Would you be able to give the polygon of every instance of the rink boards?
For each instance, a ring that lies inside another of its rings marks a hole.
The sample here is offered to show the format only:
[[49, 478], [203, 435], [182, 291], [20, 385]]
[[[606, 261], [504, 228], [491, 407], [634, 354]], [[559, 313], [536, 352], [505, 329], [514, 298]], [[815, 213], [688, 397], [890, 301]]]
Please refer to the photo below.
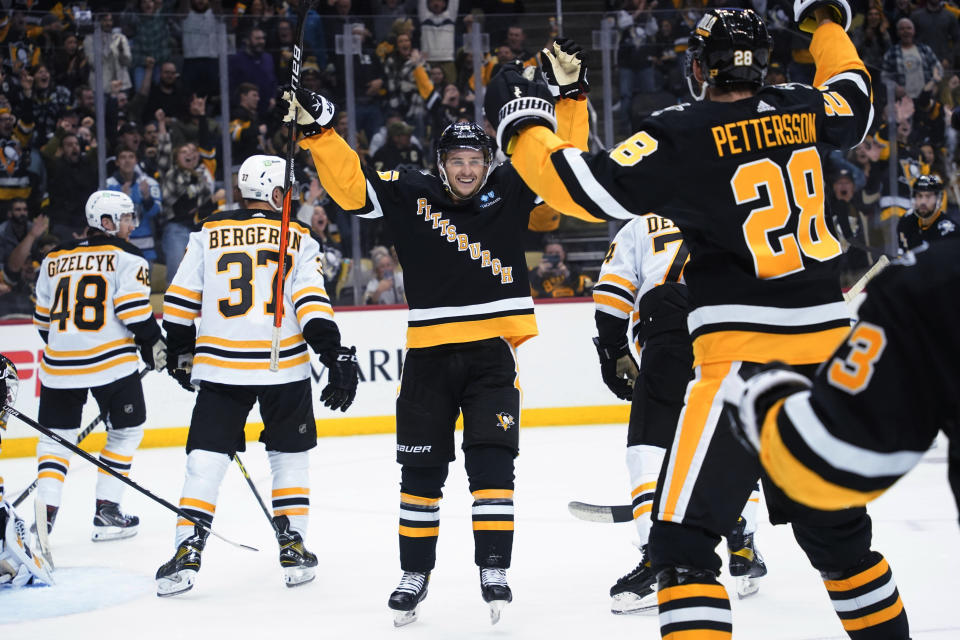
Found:
[[[537, 304], [536, 312], [540, 335], [524, 343], [518, 350], [524, 410], [520, 420], [524, 427], [626, 422], [629, 406], [617, 400], [601, 381], [597, 355], [590, 338], [596, 334], [593, 318], [594, 306], [589, 300]], [[315, 403], [318, 431], [322, 437], [393, 432], [394, 408], [405, 341], [407, 310], [403, 308], [339, 310], [336, 315], [344, 345], [356, 344], [362, 377], [355, 403], [347, 413], [334, 413]], [[152, 372], [143, 379], [147, 410], [147, 428], [142, 446], [178, 446], [184, 444], [193, 406], [193, 396], [179, 387], [167, 374]], [[22, 385], [16, 408], [30, 416], [37, 416], [40, 388], [37, 373], [43, 344], [37, 332], [29, 322], [4, 322], [0, 328], [0, 351], [17, 365]], [[13, 419], [3, 437], [1, 457], [33, 456], [35, 451], [36, 432]], [[247, 424], [247, 439], [256, 439], [262, 426], [256, 407]], [[101, 426], [85, 443], [85, 449], [98, 450], [106, 439]], [[84, 411], [83, 425], [97, 417], [96, 406], [91, 397]], [[326, 375], [314, 357], [314, 382], [325, 385]]]

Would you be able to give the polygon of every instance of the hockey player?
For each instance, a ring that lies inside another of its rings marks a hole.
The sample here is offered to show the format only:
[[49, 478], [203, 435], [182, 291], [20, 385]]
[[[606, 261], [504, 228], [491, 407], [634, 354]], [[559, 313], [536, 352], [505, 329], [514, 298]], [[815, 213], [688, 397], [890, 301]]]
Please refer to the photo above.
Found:
[[[537, 200], [509, 163], [493, 168], [493, 142], [476, 123], [454, 123], [439, 138], [437, 156], [438, 176], [407, 170], [376, 172], [362, 168], [358, 155], [333, 129], [335, 106], [319, 95], [300, 88], [296, 96], [303, 139], [299, 144], [311, 152], [323, 187], [345, 211], [368, 219], [383, 217], [391, 231], [403, 270], [409, 311], [406, 352], [397, 404], [397, 460], [401, 465], [399, 540], [402, 579], [387, 601], [398, 626], [415, 621], [419, 604], [426, 596], [430, 574], [435, 565], [439, 525], [439, 505], [450, 462], [454, 460], [454, 427], [461, 412], [464, 423], [463, 451], [473, 502], [474, 560], [479, 568], [481, 595], [489, 605], [493, 624], [513, 597], [505, 574], [511, 563], [514, 523], [514, 459], [518, 452], [521, 400], [515, 348], [538, 333], [521, 237]], [[585, 148], [587, 111], [578, 93], [557, 103], [561, 130]]]
[[[891, 265], [868, 284], [865, 300], [858, 310], [859, 320], [811, 384], [809, 380], [779, 363], [747, 380], [740, 397], [737, 428], [771, 480], [793, 499], [816, 509], [840, 509], [869, 502], [884, 492], [919, 462], [942, 429], [950, 439], [948, 476], [957, 505], [960, 509], [960, 448], [958, 442], [960, 383], [956, 365], [960, 357], [960, 337], [955, 329], [960, 321], [960, 261], [960, 238], [948, 238], [917, 254], [914, 266]], [[876, 610], [894, 604], [888, 573], [881, 573], [860, 591], [862, 598], [874, 598]]]
[[946, 195], [943, 182], [937, 174], [920, 175], [913, 185], [913, 208], [898, 220], [897, 230], [899, 241], [899, 249], [901, 254], [919, 247], [925, 242], [935, 242], [942, 238], [958, 235], [957, 224], [945, 215]]
[[[285, 268], [284, 311], [281, 332], [279, 372], [269, 372], [285, 162], [277, 156], [254, 155], [243, 161], [238, 173], [238, 186], [246, 208], [216, 214], [205, 220], [201, 229], [190, 236], [186, 253], [164, 298], [164, 323], [170, 347], [169, 372], [186, 390], [198, 389], [186, 445], [187, 459], [180, 507], [206, 525], [212, 524], [220, 484], [234, 454], [245, 449], [244, 428], [249, 412], [257, 401], [265, 425], [259, 439], [266, 447], [272, 472], [273, 523], [280, 549], [279, 559], [285, 584], [292, 588], [314, 579], [317, 557], [304, 547], [310, 500], [308, 451], [316, 446], [317, 435], [312, 403], [309, 347], [329, 370], [329, 379], [319, 398], [329, 409], [345, 411], [353, 403], [359, 378], [355, 347], [343, 347], [324, 284], [319, 246], [310, 234], [310, 229], [291, 219]], [[208, 533], [184, 517], [177, 520], [174, 557], [157, 569], [157, 596], [172, 596], [192, 589]]]
[[[166, 366], [166, 346], [150, 304], [149, 265], [137, 248], [124, 239], [137, 224], [134, 204], [126, 194], [113, 191], [95, 191], [87, 200], [85, 210], [89, 230], [85, 239], [67, 243], [50, 252], [42, 262], [36, 286], [35, 325], [46, 345], [38, 373], [41, 383], [38, 421], [48, 428], [58, 430], [67, 441], [75, 441], [89, 390], [106, 417], [107, 441], [99, 460], [122, 474], [129, 475], [135, 450], [142, 439], [146, 410], [138, 369], [137, 350], [148, 368], [155, 369]], [[125, 485], [108, 474], [100, 473], [97, 481], [92, 540], [101, 541], [135, 536], [139, 522], [138, 517], [121, 513], [119, 504]], [[71, 451], [42, 434], [37, 445], [38, 469], [38, 498], [46, 507], [46, 528], [51, 531], [61, 502], [61, 493], [68, 470]]]
[[[633, 399], [628, 427], [626, 460], [631, 482], [634, 521], [643, 557], [637, 567], [618, 580], [610, 589], [612, 613], [620, 614], [639, 612], [656, 607], [655, 580], [647, 550], [655, 490], [665, 454], [672, 441], [683, 404], [684, 392], [692, 374], [693, 353], [686, 325], [690, 302], [682, 273], [690, 255], [680, 230], [667, 218], [650, 212], [625, 224], [615, 237], [604, 260], [593, 296], [596, 307], [595, 319], [599, 337], [595, 339], [605, 384], [622, 400]], [[730, 574], [737, 577], [738, 596], [747, 597], [759, 589], [754, 580], [766, 574], [765, 564], [754, 544], [759, 491], [752, 492], [734, 529], [727, 532]], [[627, 335], [630, 323], [637, 351], [641, 357], [639, 369], [630, 352]]]
[[[661, 635], [730, 638], [733, 628], [728, 595], [717, 579], [721, 559], [713, 552], [721, 534], [732, 528], [760, 470], [756, 462], [741, 453], [728, 428], [719, 428], [725, 391], [758, 363], [779, 359], [812, 373], [849, 331], [850, 321], [836, 276], [841, 247], [825, 219], [821, 150], [853, 147], [863, 138], [873, 117], [869, 76], [844, 30], [852, 16], [845, 0], [796, 0], [793, 13], [801, 29], [813, 32], [810, 50], [818, 68], [814, 87], [797, 84], [762, 87], [771, 47], [765, 24], [752, 10], [708, 9], [691, 33], [686, 71], [693, 95], [706, 101], [672, 107], [645, 119], [640, 130], [607, 154], [583, 154], [551, 131], [549, 102], [538, 88], [508, 68], [491, 81], [486, 94], [486, 112], [522, 178], [556, 210], [589, 218], [624, 218], [666, 206], [691, 248], [685, 276], [694, 306], [687, 320], [693, 343], [695, 372], [657, 490], [649, 547], [657, 584]], [[821, 574], [847, 633], [853, 638], [907, 638], [907, 618], [883, 557], [870, 549], [871, 523], [863, 508], [826, 513], [801, 507], [770, 485], [764, 490], [772, 522], [791, 522], [796, 539]], [[892, 599], [889, 606], [859, 599], [860, 588], [881, 575]]]

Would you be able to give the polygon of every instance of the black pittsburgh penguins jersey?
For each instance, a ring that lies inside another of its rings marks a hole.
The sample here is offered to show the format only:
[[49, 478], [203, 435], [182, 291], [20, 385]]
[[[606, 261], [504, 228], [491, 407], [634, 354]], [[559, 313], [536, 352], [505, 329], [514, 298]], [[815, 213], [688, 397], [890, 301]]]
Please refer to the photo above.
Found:
[[960, 507], [960, 450], [957, 446], [960, 415], [960, 301], [960, 239], [953, 238], [931, 245], [929, 249], [917, 254], [915, 266], [890, 266], [868, 284], [866, 299], [859, 310], [859, 319], [844, 342], [817, 375], [812, 391], [798, 392], [774, 402], [764, 421], [761, 436], [761, 461], [772, 480], [793, 499], [816, 508], [833, 509], [864, 504], [880, 495], [919, 461], [941, 429], [951, 438], [949, 476]]
[[931, 224], [925, 227], [921, 225], [919, 217], [911, 210], [898, 221], [897, 229], [899, 248], [901, 252], [914, 249], [926, 242], [936, 242], [941, 239], [960, 235], [957, 224], [943, 213], [939, 214]]
[[[407, 348], [417, 348], [503, 337], [516, 346], [538, 334], [522, 239], [538, 198], [522, 181], [510, 162], [493, 169], [485, 185], [469, 201], [452, 200], [438, 176], [407, 170], [377, 172], [361, 166], [357, 155], [335, 131], [329, 130], [301, 141], [301, 146], [311, 151], [321, 183], [339, 205], [349, 213], [368, 219], [383, 217], [392, 234], [404, 275], [405, 292], [410, 309], [408, 319]], [[562, 100], [557, 107], [558, 121], [586, 145], [586, 101]]]
[[824, 215], [824, 187], [821, 154], [829, 149], [854, 147], [863, 138], [873, 117], [869, 76], [844, 30], [834, 23], [817, 28], [810, 47], [817, 64], [817, 88], [795, 83], [765, 87], [752, 97], [732, 102], [705, 102], [671, 107], [644, 121], [640, 130], [608, 153], [585, 155], [543, 127], [529, 127], [519, 134], [512, 160], [522, 178], [555, 209], [581, 218], [629, 218], [670, 206], [670, 218], [679, 226], [689, 247], [690, 261], [684, 273], [694, 306], [687, 321], [694, 343], [695, 364], [741, 360], [765, 362], [774, 358], [795, 364], [822, 363], [848, 331], [850, 323], [836, 275], [841, 248]]

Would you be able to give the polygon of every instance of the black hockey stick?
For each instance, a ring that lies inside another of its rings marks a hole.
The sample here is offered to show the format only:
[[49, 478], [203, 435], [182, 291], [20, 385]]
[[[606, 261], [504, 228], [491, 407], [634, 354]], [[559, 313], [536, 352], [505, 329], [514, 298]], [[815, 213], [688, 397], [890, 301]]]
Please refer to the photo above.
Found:
[[612, 505], [608, 506], [594, 505], [576, 501], [572, 501], [568, 503], [568, 509], [572, 515], [579, 519], [592, 522], [605, 523], [620, 523], [633, 521], [633, 509], [632, 505]]
[[234, 546], [253, 551], [259, 551], [254, 547], [235, 542], [221, 535], [208, 526], [186, 512], [154, 494], [128, 478], [122, 475], [53, 431], [44, 427], [32, 419], [24, 415], [9, 405], [4, 403], [3, 410], [83, 458], [103, 471], [119, 480], [188, 521], [193, 523], [214, 536]]
[[256, 499], [260, 507], [270, 523], [271, 526], [276, 534], [280, 533], [278, 528], [274, 520], [266, 506], [259, 492], [238, 455], [239, 454], [235, 454], [234, 459]]
[[[81, 444], [84, 439], [103, 421], [107, 418], [106, 412], [102, 412], [86, 427], [78, 434], [77, 441], [77, 445]], [[27, 488], [22, 491], [12, 504], [15, 509], [20, 504], [38, 487], [38, 479], [35, 479]], [[145, 368], [139, 371], [139, 378], [141, 379], [149, 372], [153, 370], [149, 368]]]

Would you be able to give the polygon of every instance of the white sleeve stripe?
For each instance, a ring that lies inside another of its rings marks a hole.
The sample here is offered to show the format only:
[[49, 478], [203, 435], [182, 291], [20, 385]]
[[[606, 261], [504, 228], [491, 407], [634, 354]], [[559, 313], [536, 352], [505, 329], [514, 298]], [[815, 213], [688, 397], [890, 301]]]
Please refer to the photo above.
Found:
[[583, 189], [596, 204], [602, 210], [608, 215], [616, 218], [628, 220], [637, 217], [625, 208], [599, 183], [588, 168], [580, 150], [575, 148], [562, 149], [561, 155], [572, 171]]
[[383, 216], [383, 211], [376, 193], [371, 183], [367, 180], [367, 193], [373, 207], [373, 211], [358, 216], [358, 217], [370, 219], [378, 218]]
[[846, 80], [853, 82], [865, 95], [869, 96], [870, 92], [861, 75], [854, 72], [844, 72], [831, 77], [823, 85], [828, 86], [836, 82]]

